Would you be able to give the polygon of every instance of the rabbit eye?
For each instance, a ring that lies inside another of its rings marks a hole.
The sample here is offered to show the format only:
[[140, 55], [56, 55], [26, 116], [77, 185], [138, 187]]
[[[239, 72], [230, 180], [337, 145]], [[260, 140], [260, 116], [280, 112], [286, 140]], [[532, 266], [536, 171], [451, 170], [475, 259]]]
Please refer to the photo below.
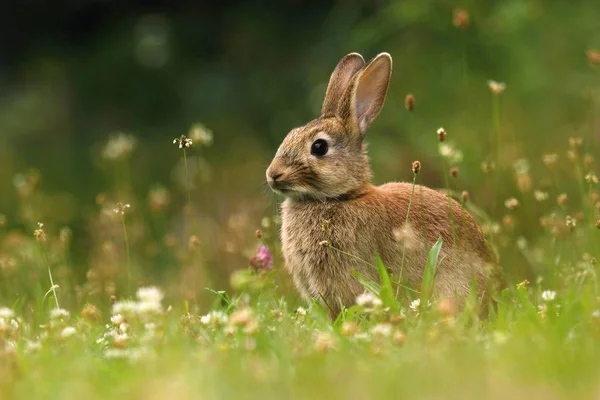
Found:
[[323, 156], [327, 153], [328, 149], [328, 144], [325, 140], [321, 139], [316, 139], [311, 146], [311, 154], [317, 156]]

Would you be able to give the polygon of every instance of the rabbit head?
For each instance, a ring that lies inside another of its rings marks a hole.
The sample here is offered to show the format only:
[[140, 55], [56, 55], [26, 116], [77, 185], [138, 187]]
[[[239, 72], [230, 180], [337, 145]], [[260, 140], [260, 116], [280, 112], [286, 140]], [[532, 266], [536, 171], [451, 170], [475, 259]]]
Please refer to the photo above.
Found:
[[351, 53], [342, 58], [332, 73], [326, 92], [320, 117], [301, 127], [293, 129], [284, 139], [266, 172], [266, 178], [269, 185], [273, 190], [288, 197], [321, 199], [357, 195], [370, 183], [371, 175], [366, 149], [363, 141], [366, 129], [377, 116], [383, 106], [391, 77], [392, 59], [388, 53], [381, 53], [366, 64], [362, 56], [356, 53]]

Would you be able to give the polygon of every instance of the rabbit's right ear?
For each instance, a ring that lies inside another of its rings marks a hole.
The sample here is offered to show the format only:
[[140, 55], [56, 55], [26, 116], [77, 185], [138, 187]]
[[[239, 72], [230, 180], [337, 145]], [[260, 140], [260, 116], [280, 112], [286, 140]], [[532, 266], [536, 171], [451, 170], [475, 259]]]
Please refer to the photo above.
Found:
[[354, 76], [365, 64], [363, 57], [357, 53], [350, 53], [342, 58], [332, 73], [327, 89], [321, 112], [321, 116], [324, 117], [335, 115], [338, 109], [340, 101], [343, 96], [346, 89]]

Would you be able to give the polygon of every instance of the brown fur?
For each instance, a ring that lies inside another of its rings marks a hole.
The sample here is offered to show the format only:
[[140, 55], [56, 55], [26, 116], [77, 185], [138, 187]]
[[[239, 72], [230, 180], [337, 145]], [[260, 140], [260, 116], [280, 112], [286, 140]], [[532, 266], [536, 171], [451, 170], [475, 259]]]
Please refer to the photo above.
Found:
[[[474, 219], [458, 203], [431, 189], [416, 185], [406, 227], [405, 224], [412, 187], [411, 183], [390, 183], [377, 187], [371, 184], [371, 173], [363, 139], [367, 128], [382, 108], [391, 76], [391, 57], [384, 52], [365, 65], [361, 55], [353, 53], [343, 58], [335, 69], [328, 87], [321, 117], [291, 131], [283, 141], [267, 171], [267, 181], [273, 189], [286, 195], [282, 208], [282, 243], [286, 264], [300, 293], [306, 300], [317, 299], [335, 315], [344, 307], [350, 306], [364, 289], [351, 272], [355, 271], [377, 282], [376, 255], [380, 255], [385, 265], [415, 289], [420, 288], [428, 252], [439, 236], [443, 238], [434, 291], [436, 297], [451, 297], [460, 306], [464, 304], [474, 281], [479, 295], [486, 303], [490, 288], [497, 284], [489, 266], [495, 266], [496, 259]], [[311, 155], [311, 146], [316, 139], [325, 139], [329, 145], [329, 151], [323, 156]]]

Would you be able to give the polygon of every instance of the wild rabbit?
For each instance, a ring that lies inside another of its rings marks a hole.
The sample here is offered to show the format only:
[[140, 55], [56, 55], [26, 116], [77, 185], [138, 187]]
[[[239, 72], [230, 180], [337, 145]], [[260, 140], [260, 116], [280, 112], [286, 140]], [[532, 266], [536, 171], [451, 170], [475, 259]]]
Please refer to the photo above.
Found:
[[266, 172], [268, 186], [286, 197], [281, 207], [282, 217], [281, 237], [286, 266], [300, 294], [307, 300], [316, 299], [335, 316], [345, 307], [349, 307], [364, 290], [353, 271], [373, 281], [379, 281], [376, 259], [378, 254], [395, 279], [399, 279], [418, 290], [421, 284], [429, 250], [441, 235], [443, 240], [433, 292], [434, 299], [448, 298], [461, 308], [474, 286], [485, 310], [491, 290], [500, 280], [495, 256], [474, 219], [461, 205], [436, 191], [420, 185], [415, 186], [407, 222], [412, 183], [388, 183], [378, 187], [371, 184], [371, 172], [364, 142], [365, 131], [382, 109], [390, 81], [393, 60], [387, 52], [379, 54], [367, 64], [359, 53], [351, 53], [342, 58], [333, 72], [328, 85], [320, 117], [301, 127], [293, 129], [284, 139]]

